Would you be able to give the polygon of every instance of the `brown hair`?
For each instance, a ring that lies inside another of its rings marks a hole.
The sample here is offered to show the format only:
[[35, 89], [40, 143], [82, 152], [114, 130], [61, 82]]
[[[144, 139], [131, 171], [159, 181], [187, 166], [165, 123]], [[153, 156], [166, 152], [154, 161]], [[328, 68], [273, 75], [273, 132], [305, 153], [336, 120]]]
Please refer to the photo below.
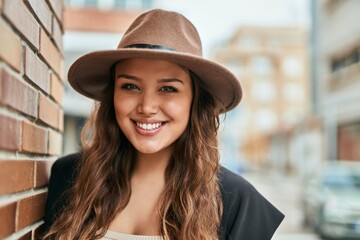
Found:
[[[219, 125], [219, 109], [210, 93], [195, 75], [191, 74], [194, 92], [190, 118], [187, 128], [182, 135], [176, 142], [173, 155], [165, 173], [165, 187], [161, 198], [159, 211], [161, 218], [160, 230], [165, 240], [197, 240], [201, 239], [214, 240], [218, 239], [222, 208], [221, 194], [218, 185], [217, 172], [219, 168], [219, 159], [217, 139], [217, 132]], [[83, 147], [82, 156], [82, 164], [74, 184], [68, 193], [69, 200], [67, 206], [60, 214], [44, 238], [64, 240], [73, 239], [96, 239], [104, 235], [108, 227], [118, 212], [122, 210], [128, 203], [131, 193], [130, 181], [135, 157], [135, 149], [123, 134], [116, 121], [113, 102], [113, 81], [108, 87], [107, 92], [90, 117], [82, 132]]]

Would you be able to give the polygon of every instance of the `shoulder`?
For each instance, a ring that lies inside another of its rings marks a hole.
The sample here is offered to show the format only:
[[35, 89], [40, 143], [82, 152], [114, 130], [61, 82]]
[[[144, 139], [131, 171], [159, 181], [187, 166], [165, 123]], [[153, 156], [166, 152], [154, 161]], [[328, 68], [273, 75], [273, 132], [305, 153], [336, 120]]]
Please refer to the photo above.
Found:
[[80, 153], [75, 153], [77, 154], [73, 154], [62, 157], [55, 161], [53, 165], [52, 164], [49, 186], [50, 190], [62, 191], [64, 189], [69, 187], [72, 182], [73, 182], [78, 168], [80, 163]]
[[232, 172], [226, 168], [221, 166], [218, 177], [219, 179], [219, 184], [223, 195], [227, 196], [228, 194], [233, 195], [244, 195], [248, 191], [254, 191], [255, 189], [249, 182], [239, 175]]
[[241, 176], [232, 172], [224, 167], [221, 167], [218, 176], [219, 180], [219, 184], [222, 196], [224, 216], [226, 217], [230, 210], [233, 214], [235, 208], [236, 209], [242, 207], [248, 202], [251, 200], [263, 199], [263, 196], [256, 190], [254, 186]]
[[55, 161], [52, 167], [51, 172], [52, 176], [54, 173], [55, 175], [62, 174], [62, 177], [67, 178], [72, 178], [72, 176], [77, 167], [80, 160], [80, 154], [78, 153], [74, 153], [76, 154], [71, 154], [60, 158]]
[[223, 167], [222, 167], [219, 172], [218, 178], [223, 200], [223, 213], [221, 225], [221, 229], [222, 239], [270, 239], [285, 216], [259, 193], [254, 186], [245, 179]]
[[78, 154], [73, 154], [62, 157], [55, 161], [51, 169], [51, 173], [48, 188], [48, 193], [46, 205], [45, 210], [45, 219], [44, 217], [45, 224], [45, 228], [48, 229], [51, 225], [56, 216], [61, 212], [66, 203], [67, 199], [65, 196], [68, 191], [71, 187], [74, 181], [77, 169], [80, 163], [80, 154], [76, 153]]

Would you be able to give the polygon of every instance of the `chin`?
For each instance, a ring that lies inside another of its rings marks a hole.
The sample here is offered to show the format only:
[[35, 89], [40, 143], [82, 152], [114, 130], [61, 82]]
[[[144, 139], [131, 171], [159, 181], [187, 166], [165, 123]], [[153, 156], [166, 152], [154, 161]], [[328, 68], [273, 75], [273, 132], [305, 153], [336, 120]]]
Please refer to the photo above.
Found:
[[158, 148], [146, 147], [144, 149], [143, 145], [142, 147], [135, 147], [135, 148], [139, 153], [146, 154], [154, 154], [161, 151], [162, 150]]
[[133, 145], [138, 153], [145, 154], [156, 154], [160, 153], [167, 154], [171, 154], [173, 147], [172, 149], [172, 144], [168, 145], [164, 145], [163, 143], [143, 144], [138, 144], [140, 143]]

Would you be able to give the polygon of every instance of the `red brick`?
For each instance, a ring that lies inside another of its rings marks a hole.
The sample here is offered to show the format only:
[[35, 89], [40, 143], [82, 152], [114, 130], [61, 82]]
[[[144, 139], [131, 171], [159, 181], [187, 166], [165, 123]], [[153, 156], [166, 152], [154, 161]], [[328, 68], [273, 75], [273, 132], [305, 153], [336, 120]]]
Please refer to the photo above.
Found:
[[60, 63], [60, 73], [58, 75], [60, 79], [64, 82], [65, 77], [64, 76], [64, 62], [62, 58], [62, 61]]
[[0, 239], [3, 239], [11, 234], [15, 232], [15, 228], [16, 210], [16, 203], [13, 203], [3, 206], [0, 207], [0, 226], [1, 224], [0, 233]]
[[18, 203], [18, 210], [17, 214], [18, 216], [16, 224], [16, 231], [17, 231], [27, 226], [40, 220], [44, 215], [44, 211], [47, 193], [40, 193], [40, 194], [20, 200]]
[[58, 114], [59, 123], [58, 128], [60, 132], [63, 132], [64, 128], [64, 113], [62, 109], [59, 109]]
[[56, 16], [61, 22], [63, 18], [64, 1], [54, 0], [48, 0], [48, 1]]
[[29, 43], [37, 49], [39, 49], [39, 25], [34, 17], [27, 8], [21, 0], [4, 0], [4, 7], [3, 12], [5, 16], [18, 30], [28, 41]]
[[48, 33], [51, 33], [52, 19], [52, 13], [49, 7], [46, 2], [47, 1], [41, 0], [43, 1], [35, 0], [26, 0], [34, 12], [35, 14], [39, 19], [41, 23], [44, 27]]
[[50, 172], [53, 161], [39, 160], [40, 161], [36, 161], [36, 180], [34, 186], [35, 187], [41, 187], [47, 185], [49, 180]]
[[44, 95], [40, 94], [39, 99], [39, 119], [50, 126], [57, 129], [58, 127], [58, 120], [59, 122], [58, 115], [58, 106], [54, 103], [48, 98], [47, 99]]
[[49, 146], [48, 153], [51, 155], [61, 155], [62, 151], [62, 134], [61, 134], [58, 132], [57, 132], [50, 130], [49, 133]]
[[52, 37], [58, 48], [62, 53], [63, 51], [63, 41], [62, 37], [63, 33], [60, 27], [59, 23], [56, 18], [57, 17], [53, 17], [53, 28]]
[[18, 240], [32, 240], [32, 231], [28, 232], [19, 238]]
[[50, 89], [49, 72], [48, 68], [45, 63], [41, 60], [34, 54], [30, 48], [26, 47], [24, 47], [25, 62], [25, 66], [24, 70], [25, 76], [47, 93], [49, 93]]
[[46, 62], [50, 65], [57, 74], [61, 75], [62, 73], [62, 60], [63, 60], [62, 56], [48, 36], [46, 35], [45, 31], [41, 29], [40, 46], [40, 53], [43, 57]]
[[4, 18], [0, 18], [0, 30], [1, 34], [0, 55], [0, 60], [2, 60], [9, 64], [12, 68], [18, 72], [20, 72], [21, 66], [21, 58], [22, 54], [20, 38], [18, 37], [10, 27], [3, 19]]
[[61, 106], [63, 102], [64, 88], [62, 81], [53, 73], [51, 75], [51, 88], [50, 92], [51, 96], [56, 100], [54, 101], [58, 102]]
[[20, 122], [15, 119], [2, 115], [0, 115], [0, 133], [1, 131], [0, 138], [0, 149], [5, 150], [15, 151], [20, 149]]
[[30, 189], [33, 187], [34, 177], [34, 161], [24, 160], [0, 160], [1, 167], [0, 170], [0, 183], [1, 181], [0, 190], [0, 195], [13, 193]]
[[0, 102], [24, 113], [32, 117], [37, 118], [37, 103], [38, 93], [30, 86], [21, 81], [16, 77], [8, 73], [4, 68], [1, 72], [0, 97]]
[[22, 121], [22, 151], [35, 153], [39, 153], [46, 154], [47, 152], [48, 135], [47, 130], [33, 124], [26, 122]]

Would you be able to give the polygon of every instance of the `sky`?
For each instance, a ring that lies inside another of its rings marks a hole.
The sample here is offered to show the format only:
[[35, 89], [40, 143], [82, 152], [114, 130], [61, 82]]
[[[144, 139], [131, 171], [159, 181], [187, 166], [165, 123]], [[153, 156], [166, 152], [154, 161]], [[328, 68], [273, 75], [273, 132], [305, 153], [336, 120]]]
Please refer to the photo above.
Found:
[[159, 0], [159, 7], [180, 12], [190, 19], [197, 28], [202, 39], [205, 56], [208, 55], [212, 48], [220, 44], [228, 39], [237, 27], [243, 25], [278, 26], [299, 26], [308, 27], [310, 19], [309, 12], [308, 0], [224, 0], [220, 1], [210, 0]]

